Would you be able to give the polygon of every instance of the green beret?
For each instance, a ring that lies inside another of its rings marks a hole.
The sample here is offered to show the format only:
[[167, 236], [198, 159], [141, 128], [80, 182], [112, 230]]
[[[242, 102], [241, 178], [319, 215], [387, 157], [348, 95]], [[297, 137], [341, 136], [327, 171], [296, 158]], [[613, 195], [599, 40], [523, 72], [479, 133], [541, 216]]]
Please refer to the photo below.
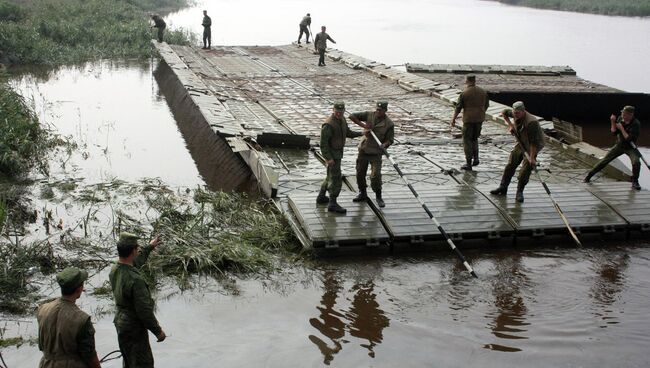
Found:
[[635, 107], [633, 106], [627, 105], [626, 107], [625, 105], [621, 111], [622, 112], [626, 112], [634, 114], [635, 112]]
[[335, 102], [333, 106], [334, 110], [338, 112], [344, 112], [345, 110], [345, 104], [342, 102]]
[[60, 286], [63, 290], [69, 291], [73, 291], [77, 288], [82, 285], [84, 281], [89, 277], [87, 272], [76, 267], [67, 267], [57, 275], [57, 281]]
[[516, 101], [512, 106], [513, 110], [518, 111], [525, 111], [525, 106], [523, 102], [521, 101]]
[[378, 101], [376, 104], [376, 108], [379, 109], [383, 109], [381, 110], [387, 111], [388, 107], [388, 102], [386, 101]]
[[136, 235], [131, 233], [126, 232], [122, 232], [119, 236], [119, 241], [118, 239], [117, 245], [118, 247], [127, 246], [138, 246], [137, 240], [141, 238]]

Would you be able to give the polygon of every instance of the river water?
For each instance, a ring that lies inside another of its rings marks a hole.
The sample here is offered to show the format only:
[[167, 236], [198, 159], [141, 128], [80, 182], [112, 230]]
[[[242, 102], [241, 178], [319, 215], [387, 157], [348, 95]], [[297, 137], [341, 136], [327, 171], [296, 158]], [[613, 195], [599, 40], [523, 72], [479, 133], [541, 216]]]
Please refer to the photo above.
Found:
[[[452, 367], [471, 364], [487, 367], [608, 367], [647, 367], [650, 323], [646, 317], [650, 306], [650, 252], [647, 241], [621, 240], [604, 244], [594, 240], [584, 251], [549, 242], [542, 247], [464, 252], [481, 277], [471, 279], [451, 253], [323, 260], [304, 265], [292, 265], [271, 276], [232, 278], [228, 281], [198, 280], [198, 287], [182, 293], [171, 283], [162, 286], [157, 295], [158, 317], [170, 337], [163, 343], [152, 343], [158, 367]], [[511, 7], [488, 1], [376, 1], [311, 3], [284, 0], [272, 2], [233, 1], [207, 2], [168, 16], [169, 27], [185, 26], [199, 33], [202, 8], [210, 12], [216, 44], [286, 44], [297, 38], [297, 23], [305, 12], [312, 12], [315, 28], [325, 23], [340, 49], [390, 64], [407, 62], [571, 65], [585, 78], [627, 90], [649, 92], [650, 80], [641, 61], [647, 57], [650, 20], [598, 16]], [[147, 177], [159, 177], [172, 186], [189, 187], [204, 183], [152, 75], [154, 63], [104, 62], [62, 68], [44, 77], [23, 74], [11, 83], [31, 99], [39, 115], [59, 133], [72, 136], [79, 146], [66, 162], [52, 161], [54, 176], [78, 178], [91, 184], [117, 177], [131, 182]], [[85, 293], [79, 304], [93, 314], [99, 355], [117, 348], [110, 300]], [[1, 350], [8, 367], [36, 367], [40, 356], [36, 345]], [[32, 318], [0, 317], [5, 336], [35, 336], [36, 329]], [[107, 277], [104, 271], [90, 280], [87, 290], [100, 286]], [[462, 44], [478, 39], [472, 51]], [[107, 363], [107, 367], [120, 367], [120, 360]], [[43, 292], [55, 294], [57, 289], [50, 286]]]

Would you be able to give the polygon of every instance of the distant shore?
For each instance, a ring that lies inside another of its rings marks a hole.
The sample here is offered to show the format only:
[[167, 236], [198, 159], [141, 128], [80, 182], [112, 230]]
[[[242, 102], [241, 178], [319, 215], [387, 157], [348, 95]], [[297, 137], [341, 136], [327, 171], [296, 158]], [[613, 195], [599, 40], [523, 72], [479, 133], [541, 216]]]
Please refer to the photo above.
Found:
[[547, 9], [607, 15], [627, 16], [634, 17], [643, 17], [650, 16], [650, 0], [491, 0], [511, 5]]

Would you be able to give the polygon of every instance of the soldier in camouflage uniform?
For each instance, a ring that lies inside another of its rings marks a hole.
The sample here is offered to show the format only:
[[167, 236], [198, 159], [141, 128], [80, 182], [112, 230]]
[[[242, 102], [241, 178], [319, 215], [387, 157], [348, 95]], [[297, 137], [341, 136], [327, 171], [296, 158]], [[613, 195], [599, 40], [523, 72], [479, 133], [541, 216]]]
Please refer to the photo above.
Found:
[[[366, 130], [358, 148], [359, 153], [356, 164], [356, 177], [359, 190], [359, 195], [353, 199], [354, 203], [368, 200], [366, 176], [369, 164], [371, 167], [371, 173], [370, 175], [371, 187], [375, 193], [377, 204], [381, 207], [385, 206], [382, 196], [382, 181], [381, 176], [382, 158], [383, 150], [389, 147], [394, 142], [394, 123], [386, 114], [388, 102], [379, 100], [376, 104], [376, 110], [351, 114], [350, 119], [356, 124], [366, 128]], [[381, 148], [377, 143], [370, 133], [370, 129], [375, 134], [381, 143]], [[361, 123], [363, 120], [366, 124]]]
[[326, 32], [326, 27], [322, 25], [321, 29], [322, 31], [315, 36], [314, 40], [314, 44], [315, 50], [317, 50], [319, 54], [319, 61], [318, 66], [325, 66], [325, 54], [327, 47], [327, 40], [329, 40], [336, 44], [336, 43]]
[[[517, 143], [510, 153], [509, 160], [504, 170], [501, 182], [498, 188], [490, 191], [491, 194], [498, 195], [506, 195], [511, 179], [520, 163], [524, 161], [523, 166], [519, 173], [516, 197], [517, 202], [524, 202], [523, 191], [528, 181], [536, 161], [537, 154], [541, 151], [545, 144], [545, 136], [536, 118], [525, 110], [524, 102], [518, 101], [512, 105], [512, 109], [505, 109], [501, 114], [508, 123], [511, 117], [515, 117], [514, 125], [516, 133], [510, 128], [511, 133], [515, 133], [523, 143], [524, 147]], [[532, 162], [530, 162], [523, 156], [526, 149]]]
[[478, 141], [481, 131], [483, 122], [485, 119], [485, 112], [489, 105], [489, 100], [486, 91], [476, 85], [476, 77], [473, 75], [467, 75], [465, 80], [466, 88], [459, 96], [451, 122], [451, 127], [455, 127], [457, 115], [463, 110], [462, 120], [463, 124], [462, 131], [464, 151], [466, 160], [466, 164], [461, 167], [461, 169], [471, 171], [473, 166], [479, 165], [479, 148]]
[[624, 154], [628, 155], [632, 164], [632, 188], [639, 191], [641, 187], [638, 181], [641, 167], [640, 158], [640, 152], [631, 145], [630, 142], [635, 143], [639, 136], [641, 124], [639, 120], [634, 117], [635, 109], [633, 106], [625, 106], [621, 111], [621, 116], [617, 117], [614, 114], [610, 115], [611, 133], [616, 136], [617, 143], [607, 154], [588, 174], [584, 179], [584, 182], [589, 183], [594, 175], [601, 170], [616, 158]]
[[[361, 136], [361, 133], [350, 130], [344, 116], [345, 106], [343, 102], [336, 102], [333, 107], [333, 113], [322, 126], [321, 131], [321, 139], [320, 144], [321, 152], [327, 163], [327, 176], [322, 185], [317, 200], [317, 204], [322, 204], [329, 203], [327, 211], [339, 213], [346, 213], [346, 209], [341, 207], [337, 202], [337, 198], [341, 190], [342, 185], [341, 162], [343, 155], [346, 137], [352, 138]], [[328, 189], [330, 197], [325, 196]]]
[[160, 238], [156, 237], [140, 251], [137, 240], [140, 238], [130, 233], [121, 233], [117, 245], [119, 257], [118, 263], [113, 266], [109, 276], [117, 311], [114, 322], [117, 331], [119, 347], [122, 354], [124, 368], [131, 368], [154, 367], [154, 361], [149, 342], [148, 331], [152, 332], [157, 338], [158, 343], [164, 341], [166, 337], [154, 314], [154, 302], [151, 296], [148, 286], [139, 272], [139, 268], [143, 266], [149, 255], [160, 243]]
[[310, 43], [309, 39], [310, 35], [309, 28], [311, 21], [310, 13], [308, 13], [304, 16], [299, 24], [300, 31], [299, 36], [297, 43], [301, 45], [301, 40], [303, 33], [306, 35], [306, 43], [308, 44]]
[[38, 347], [44, 353], [38, 368], [97, 368], [101, 366], [95, 349], [94, 329], [89, 315], [77, 307], [76, 301], [80, 296], [84, 289], [83, 285], [88, 276], [87, 272], [74, 267], [69, 267], [57, 274], [57, 281], [61, 289], [61, 297], [40, 306], [37, 313], [38, 329]]
[[207, 14], [207, 10], [203, 10], [203, 14], [204, 16], [202, 21], [202, 25], [204, 29], [203, 32], [203, 45], [202, 49], [210, 49], [211, 47], [211, 27], [212, 23], [211, 19]]
[[157, 35], [158, 42], [163, 42], [163, 35], [166, 27], [166, 23], [164, 21], [160, 16], [156, 14], [152, 14], [151, 17], [155, 24], [151, 27], [153, 28], [158, 28]]

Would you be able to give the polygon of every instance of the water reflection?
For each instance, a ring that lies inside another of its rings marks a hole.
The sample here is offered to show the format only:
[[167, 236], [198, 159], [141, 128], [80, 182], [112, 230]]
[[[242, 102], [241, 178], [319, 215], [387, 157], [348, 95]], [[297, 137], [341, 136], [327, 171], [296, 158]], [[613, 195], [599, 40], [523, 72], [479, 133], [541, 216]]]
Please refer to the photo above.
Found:
[[593, 315], [602, 319], [605, 323], [599, 327], [605, 328], [610, 325], [619, 323], [617, 317], [612, 315], [614, 312], [612, 307], [620, 299], [620, 294], [625, 287], [626, 281], [626, 277], [625, 272], [628, 268], [630, 258], [628, 254], [620, 254], [616, 255], [609, 252], [598, 254], [591, 253], [597, 277], [594, 283], [590, 289], [590, 295], [594, 299], [596, 310]]
[[309, 340], [317, 346], [324, 358], [323, 363], [329, 366], [335, 355], [341, 351], [344, 343], [350, 342], [345, 339], [346, 331], [352, 337], [368, 341], [359, 345], [368, 350], [368, 357], [375, 358], [375, 347], [383, 341], [383, 330], [390, 325], [390, 321], [376, 300], [375, 285], [374, 281], [370, 280], [356, 283], [348, 290], [354, 294], [350, 306], [347, 310], [336, 307], [337, 299], [343, 289], [341, 282], [334, 271], [325, 271], [323, 282], [323, 294], [321, 300], [321, 305], [316, 308], [320, 311], [319, 318], [310, 318], [309, 323], [330, 341], [325, 341], [320, 337], [313, 335], [308, 336]]
[[[521, 272], [521, 266], [522, 256], [516, 252], [503, 258], [496, 260], [496, 266], [497, 274], [492, 287], [492, 292], [495, 299], [494, 304], [497, 310], [495, 315], [488, 315], [492, 320], [488, 325], [492, 331], [493, 335], [500, 339], [510, 340], [529, 339], [523, 334], [527, 331], [526, 326], [530, 325], [526, 320], [526, 316], [528, 311], [521, 293], [521, 286], [526, 284], [528, 280], [527, 276]], [[520, 352], [520, 348], [509, 346], [502, 344], [486, 344], [483, 348], [505, 352]]]

